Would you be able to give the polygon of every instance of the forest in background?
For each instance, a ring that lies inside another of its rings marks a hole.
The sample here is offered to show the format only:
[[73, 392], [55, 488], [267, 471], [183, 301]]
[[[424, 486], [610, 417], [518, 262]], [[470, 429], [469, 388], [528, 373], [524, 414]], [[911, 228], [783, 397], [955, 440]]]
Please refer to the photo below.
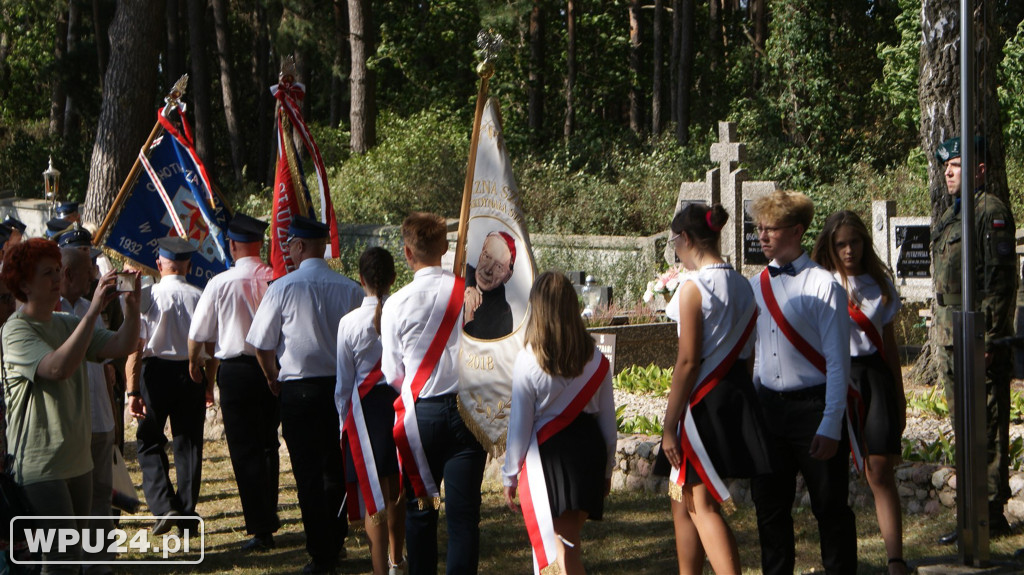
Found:
[[[930, 215], [945, 195], [935, 186], [934, 135], [958, 132], [959, 78], [943, 27], [957, 31], [959, 1], [947, 0], [449, 0], [391, 2], [367, 0], [0, 0], [0, 190], [41, 198], [42, 173], [51, 154], [71, 198], [87, 200], [86, 218], [101, 216], [123, 180], [170, 86], [184, 73], [191, 75], [186, 100], [199, 151], [217, 184], [239, 208], [268, 212], [274, 155], [273, 100], [269, 92], [284, 58], [295, 57], [299, 80], [308, 87], [303, 109], [328, 166], [336, 211], [341, 222], [396, 223], [411, 209], [428, 209], [455, 218], [461, 196], [476, 92], [476, 35], [483, 28], [505, 37], [490, 90], [502, 105], [505, 135], [532, 232], [649, 235], [665, 229], [681, 181], [702, 181], [719, 120], [737, 121], [739, 138], [748, 144], [747, 168], [752, 179], [769, 180], [812, 194], [822, 215], [848, 206], [865, 212], [871, 199], [895, 199], [901, 215]], [[1001, 195], [1009, 196], [1019, 223], [1024, 213], [1024, 1], [978, 0], [980, 129], [991, 138]]]

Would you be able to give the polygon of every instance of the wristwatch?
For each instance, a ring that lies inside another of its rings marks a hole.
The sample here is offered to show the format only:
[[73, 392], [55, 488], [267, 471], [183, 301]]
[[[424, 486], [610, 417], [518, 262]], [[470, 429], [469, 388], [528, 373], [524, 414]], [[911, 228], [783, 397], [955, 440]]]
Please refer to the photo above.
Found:
[[128, 391], [127, 393], [126, 391], [126, 396], [131, 397], [141, 397], [141, 392], [139, 391]]

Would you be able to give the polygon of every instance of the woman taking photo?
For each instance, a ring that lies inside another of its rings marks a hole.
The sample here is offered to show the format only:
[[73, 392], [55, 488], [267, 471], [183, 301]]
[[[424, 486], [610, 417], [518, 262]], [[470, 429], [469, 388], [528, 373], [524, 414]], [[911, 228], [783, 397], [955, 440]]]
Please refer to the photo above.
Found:
[[680, 574], [702, 574], [706, 556], [716, 574], [741, 572], [736, 539], [720, 512], [723, 503], [732, 504], [723, 478], [746, 478], [771, 471], [763, 421], [745, 360], [751, 355], [757, 307], [749, 282], [721, 258], [719, 233], [729, 216], [721, 205], [691, 204], [676, 215], [671, 224], [671, 242], [683, 266], [693, 271], [681, 277], [679, 286], [665, 313], [679, 324], [678, 352], [667, 405], [661, 451], [671, 467], [669, 490]]
[[519, 487], [522, 511], [532, 546], [536, 572], [542, 573], [555, 564], [567, 575], [585, 574], [581, 556], [581, 530], [586, 519], [602, 519], [605, 496], [609, 490], [617, 436], [614, 401], [609, 363], [596, 347], [580, 316], [581, 311], [575, 290], [563, 274], [549, 271], [538, 276], [529, 296], [530, 315], [525, 334], [525, 347], [516, 358], [513, 370], [512, 394], [505, 461], [502, 470], [506, 503], [514, 511], [519, 510], [514, 501]]
[[[365, 509], [365, 528], [369, 540], [373, 575], [402, 575], [405, 570], [403, 551], [405, 532], [405, 508], [402, 498], [396, 447], [392, 433], [395, 411], [393, 404], [400, 394], [384, 379], [380, 369], [382, 350], [380, 335], [380, 322], [383, 300], [388, 294], [396, 276], [393, 256], [384, 248], [372, 247], [363, 252], [359, 260], [359, 279], [366, 295], [361, 306], [344, 316], [339, 322], [337, 350], [337, 384], [335, 395], [343, 436], [341, 448], [345, 455], [346, 475], [348, 483], [356, 483]], [[350, 517], [358, 518], [359, 502], [353, 496], [349, 501]]]
[[826, 221], [813, 250], [812, 259], [833, 273], [847, 291], [851, 321], [851, 378], [854, 388], [859, 390], [863, 403], [863, 416], [860, 442], [865, 449], [865, 468], [868, 483], [874, 495], [877, 519], [889, 559], [888, 570], [890, 574], [901, 575], [909, 571], [902, 557], [902, 528], [901, 505], [894, 477], [894, 469], [901, 453], [901, 439], [906, 420], [906, 405], [901, 368], [892, 321], [902, 305], [885, 267], [873, 249], [870, 235], [861, 218], [851, 211], [841, 211], [831, 215]]
[[[61, 252], [55, 243], [36, 237], [6, 250], [0, 279], [24, 306], [12, 314], [0, 332], [2, 342], [3, 384], [8, 416], [7, 439], [10, 453], [14, 458], [13, 477], [22, 487], [34, 514], [40, 516], [88, 516], [91, 502], [91, 442], [90, 394], [83, 362], [124, 357], [136, 349], [139, 331], [139, 291], [137, 274], [134, 291], [125, 296], [125, 321], [116, 333], [96, 327], [96, 320], [103, 308], [116, 297], [114, 272], [109, 272], [100, 279], [87, 312], [81, 320], [70, 314], [53, 312], [60, 298]], [[55, 551], [43, 554], [43, 561], [68, 561], [81, 559], [81, 544], [63, 553]], [[39, 528], [81, 528], [72, 517], [36, 521]], [[43, 573], [79, 573], [79, 565], [61, 565], [50, 563], [43, 566]]]

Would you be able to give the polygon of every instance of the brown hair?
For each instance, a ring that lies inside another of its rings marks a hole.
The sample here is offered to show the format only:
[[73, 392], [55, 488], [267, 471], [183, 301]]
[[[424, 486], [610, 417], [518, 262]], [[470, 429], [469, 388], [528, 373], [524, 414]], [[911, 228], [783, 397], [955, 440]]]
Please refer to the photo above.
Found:
[[414, 212], [405, 218], [401, 226], [401, 233], [403, 241], [410, 249], [414, 257], [421, 262], [430, 262], [440, 257], [448, 250], [447, 227], [445, 220], [440, 216], [426, 212]]
[[840, 262], [834, 243], [836, 233], [842, 226], [848, 226], [856, 232], [863, 244], [861, 263], [865, 272], [880, 286], [883, 304], [888, 304], [896, 294], [891, 293], [890, 284], [892, 277], [890, 272], [875, 252], [870, 234], [862, 219], [855, 212], [844, 210], [832, 214], [828, 217], [816, 241], [811, 255], [812, 259], [828, 271], [839, 273], [843, 287], [850, 293], [849, 283], [845, 268]]
[[61, 251], [55, 242], [41, 238], [32, 238], [26, 241], [21, 242], [7, 249], [4, 255], [3, 268], [0, 272], [0, 279], [15, 296], [19, 301], [27, 302], [27, 296], [21, 289], [21, 283], [31, 281], [35, 276], [37, 264], [44, 259], [52, 259], [61, 265]]
[[547, 271], [540, 275], [534, 283], [529, 297], [530, 313], [525, 335], [525, 343], [530, 345], [539, 364], [544, 371], [552, 375], [567, 377], [575, 377], [581, 374], [586, 364], [593, 356], [595, 345], [594, 340], [586, 329], [580, 315], [579, 303], [575, 290], [567, 278], [562, 273]]
[[780, 190], [754, 200], [750, 208], [751, 213], [756, 223], [764, 223], [780, 225], [794, 225], [799, 224], [803, 226], [805, 231], [809, 228], [814, 214], [814, 205], [811, 199], [801, 192]]
[[680, 234], [685, 232], [701, 251], [708, 252], [720, 253], [720, 244], [721, 230], [729, 218], [728, 212], [719, 204], [715, 204], [710, 207], [699, 203], [690, 203], [674, 216], [670, 226], [671, 231], [675, 234]]
[[376, 331], [379, 335], [381, 331], [380, 323], [384, 298], [388, 295], [396, 276], [394, 261], [392, 254], [382, 247], [369, 247], [361, 255], [358, 263], [360, 276], [367, 287], [371, 289], [378, 299], [373, 322]]

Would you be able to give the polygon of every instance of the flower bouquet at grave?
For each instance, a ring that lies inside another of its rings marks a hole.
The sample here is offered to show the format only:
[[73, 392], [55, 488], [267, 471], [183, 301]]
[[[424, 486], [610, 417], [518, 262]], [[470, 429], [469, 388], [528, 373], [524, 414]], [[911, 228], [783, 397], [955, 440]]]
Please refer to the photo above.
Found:
[[679, 277], [683, 270], [681, 265], [671, 267], [666, 271], [656, 276], [656, 279], [648, 282], [643, 297], [644, 302], [651, 303], [656, 294], [661, 296], [665, 302], [669, 302], [679, 285], [680, 278]]

